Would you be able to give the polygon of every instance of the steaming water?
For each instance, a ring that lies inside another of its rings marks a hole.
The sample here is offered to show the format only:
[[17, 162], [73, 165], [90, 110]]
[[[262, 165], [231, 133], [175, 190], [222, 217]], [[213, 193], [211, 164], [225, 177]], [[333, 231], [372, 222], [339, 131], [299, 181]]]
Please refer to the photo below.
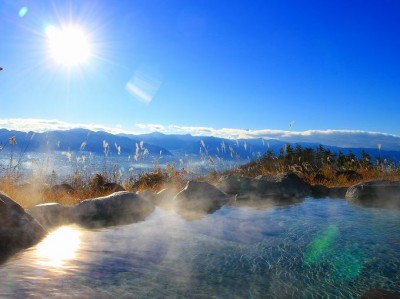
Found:
[[[169, 165], [175, 164], [176, 170], [184, 169], [192, 176], [205, 175], [214, 170], [223, 171], [221, 170], [231, 169], [248, 162], [248, 159], [232, 160], [224, 160], [218, 161], [212, 164], [207, 160], [202, 159], [197, 155], [185, 155], [178, 153], [173, 156], [147, 156], [136, 161], [133, 156], [124, 154], [104, 157], [104, 155], [81, 151], [64, 152], [58, 151], [54, 151], [50, 153], [33, 152], [19, 153], [15, 153], [12, 163], [13, 172], [23, 175], [28, 181], [32, 176], [37, 177], [43, 177], [50, 180], [54, 169], [57, 177], [55, 183], [60, 183], [75, 173], [79, 173], [83, 176], [87, 176], [104, 171], [108, 173], [114, 173], [123, 180], [125, 180], [132, 176], [137, 177], [139, 173], [150, 172], [156, 167], [166, 168]], [[0, 151], [0, 173], [6, 173], [10, 168], [10, 153]]]
[[377, 288], [395, 291], [400, 291], [400, 212], [387, 210], [367, 209], [352, 206], [341, 200], [321, 199], [307, 199], [302, 203], [285, 207], [263, 208], [226, 206], [213, 214], [194, 221], [188, 221], [171, 211], [157, 210], [143, 222], [125, 226], [94, 230], [88, 230], [74, 226], [64, 227], [50, 234], [48, 238], [36, 246], [17, 254], [0, 267], [0, 297], [37, 298], [224, 298], [357, 298], [367, 290]]

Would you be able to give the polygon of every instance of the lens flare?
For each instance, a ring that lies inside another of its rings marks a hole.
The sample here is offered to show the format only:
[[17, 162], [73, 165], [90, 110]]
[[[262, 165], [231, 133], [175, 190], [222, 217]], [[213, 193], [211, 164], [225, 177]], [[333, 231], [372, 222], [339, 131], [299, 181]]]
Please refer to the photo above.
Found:
[[333, 277], [337, 280], [344, 281], [351, 281], [359, 276], [363, 268], [363, 254], [359, 250], [355, 250], [351, 248], [342, 249], [342, 250], [336, 254], [332, 260], [331, 259]]
[[153, 99], [157, 93], [161, 85], [162, 81], [162, 76], [157, 70], [151, 69], [144, 67], [140, 67], [134, 74], [130, 81], [126, 83], [126, 90], [137, 99], [145, 103], [150, 103]]
[[19, 11], [19, 17], [21, 17], [21, 18], [25, 16], [28, 12], [28, 8], [26, 6], [22, 7]]
[[306, 265], [310, 265], [314, 264], [318, 262], [322, 259], [323, 255], [332, 250], [332, 246], [338, 237], [340, 232], [336, 225], [331, 225], [315, 238], [310, 245], [307, 250], [304, 257], [304, 262]]

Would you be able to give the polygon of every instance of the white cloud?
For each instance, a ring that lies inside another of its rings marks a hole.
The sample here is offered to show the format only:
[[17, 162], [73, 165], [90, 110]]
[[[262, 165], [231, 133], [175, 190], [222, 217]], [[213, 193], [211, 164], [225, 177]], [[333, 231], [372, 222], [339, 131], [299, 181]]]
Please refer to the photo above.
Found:
[[165, 126], [158, 124], [136, 124], [135, 126], [142, 130], [146, 131], [155, 132], [166, 132], [166, 130]]
[[210, 127], [197, 127], [185, 126], [169, 125], [168, 128], [171, 132], [178, 133], [191, 134], [196, 135], [215, 136], [216, 136], [217, 130], [214, 129]]
[[[372, 132], [357, 130], [311, 130], [303, 131], [262, 129], [260, 130], [249, 130], [230, 128], [225, 128], [217, 129], [210, 127], [182, 126], [177, 125], [147, 124], [135, 124], [136, 127], [140, 133], [157, 131], [168, 134], [190, 134], [200, 136], [210, 136], [227, 138], [232, 139], [255, 138], [274, 139], [290, 142], [301, 142], [318, 143], [335, 146], [344, 147], [377, 148], [380, 143], [382, 146], [382, 150], [400, 150], [400, 136], [391, 134], [376, 132]], [[5, 128], [13, 130], [42, 132], [52, 130], [66, 130], [76, 128], [83, 128], [95, 131], [105, 131], [116, 134], [120, 133], [131, 134], [138, 134], [138, 132], [123, 130], [121, 126], [109, 127], [93, 124], [73, 124], [56, 120], [36, 119], [0, 119], [0, 128]]]
[[10, 130], [14, 130], [26, 132], [32, 131], [37, 132], [44, 132], [54, 130], [68, 130], [72, 129], [81, 128], [90, 130], [95, 131], [104, 131], [116, 134], [124, 133], [131, 134], [135, 132], [123, 130], [121, 125], [117, 125], [114, 127], [109, 127], [101, 125], [95, 124], [88, 124], [70, 123], [57, 120], [41, 119], [35, 119], [23, 118], [25, 119], [18, 118], [13, 119], [0, 119], [0, 128], [5, 128]]
[[197, 136], [210, 136], [227, 138], [232, 139], [249, 139], [254, 138], [275, 139], [283, 141], [292, 142], [318, 143], [328, 145], [342, 147], [377, 148], [378, 144], [382, 144], [382, 149], [391, 150], [400, 150], [400, 136], [386, 133], [364, 131], [358, 130], [309, 130], [305, 131], [279, 130], [264, 129], [258, 130], [249, 130], [230, 128], [225, 128], [217, 129], [210, 127], [183, 126], [171, 125], [165, 127], [161, 125], [148, 124], [150, 125], [140, 124], [140, 128], [147, 131], [158, 131], [171, 134], [173, 133], [182, 134], [191, 134]]

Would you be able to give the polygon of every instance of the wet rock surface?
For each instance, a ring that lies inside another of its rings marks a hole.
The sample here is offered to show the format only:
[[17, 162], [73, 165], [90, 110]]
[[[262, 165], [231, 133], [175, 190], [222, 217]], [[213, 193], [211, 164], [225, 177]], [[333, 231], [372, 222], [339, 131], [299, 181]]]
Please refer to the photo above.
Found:
[[73, 221], [85, 226], [92, 227], [101, 227], [131, 223], [141, 221], [154, 211], [155, 207], [152, 203], [139, 195], [131, 192], [121, 191], [122, 192], [117, 192], [110, 195], [93, 199], [88, 199], [79, 203], [72, 208]]
[[73, 206], [63, 206], [57, 203], [51, 203], [36, 205], [29, 210], [30, 214], [35, 217], [40, 224], [46, 228], [52, 228], [61, 225], [76, 223], [88, 227], [104, 227], [116, 225], [134, 223], [142, 220], [155, 210], [155, 206], [151, 201], [138, 194], [124, 191], [120, 191], [107, 196], [85, 200]]
[[254, 191], [254, 185], [252, 185], [252, 179], [248, 177], [239, 175], [228, 175], [220, 178], [216, 185], [217, 188], [226, 193], [230, 195], [244, 194], [249, 192]]
[[345, 198], [346, 193], [348, 189], [347, 187], [327, 187], [323, 185], [313, 185], [315, 186], [311, 186], [312, 194], [313, 197], [318, 198], [323, 198], [327, 197], [334, 198]]
[[330, 187], [329, 196], [327, 197], [335, 198], [339, 198], [344, 199], [346, 195], [346, 193], [348, 189], [348, 187]]
[[216, 185], [220, 189], [230, 195], [235, 195], [237, 199], [242, 200], [249, 199], [253, 200], [258, 199], [268, 199], [283, 200], [297, 198], [302, 198], [311, 195], [311, 186], [306, 183], [294, 173], [281, 173], [283, 174], [271, 175], [261, 175], [253, 179], [241, 176], [233, 175], [226, 176], [221, 178]]
[[221, 208], [225, 204], [230, 200], [228, 195], [209, 183], [205, 182], [195, 181], [188, 181], [188, 182], [185, 188], [175, 196], [173, 200], [175, 209], [184, 216], [190, 218], [196, 218], [197, 216], [201, 217], [202, 214], [212, 213]]
[[23, 208], [2, 192], [0, 192], [0, 262], [4, 261], [12, 254], [22, 249], [32, 246], [41, 240], [47, 232], [44, 229], [32, 216], [25, 212]]
[[389, 181], [383, 180], [376, 180], [358, 184], [350, 187], [349, 187], [346, 193], [346, 198], [349, 202], [366, 206], [388, 208], [393, 208], [400, 209], [400, 182]]
[[298, 176], [294, 173], [289, 172], [276, 175], [272, 175], [260, 176], [256, 177], [257, 185], [257, 193], [262, 196], [277, 198], [300, 198], [305, 197], [311, 195], [311, 187], [306, 183]]

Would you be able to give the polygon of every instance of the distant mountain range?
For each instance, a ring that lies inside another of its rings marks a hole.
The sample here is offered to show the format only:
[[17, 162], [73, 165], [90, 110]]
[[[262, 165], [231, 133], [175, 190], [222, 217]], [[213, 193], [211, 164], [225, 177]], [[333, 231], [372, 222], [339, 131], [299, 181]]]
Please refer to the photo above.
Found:
[[11, 131], [4, 129], [0, 129], [0, 143], [5, 149], [10, 148], [9, 139], [11, 136], [15, 136], [16, 142], [16, 150], [41, 152], [52, 151], [86, 151], [101, 154], [105, 151], [104, 146], [108, 146], [108, 151], [110, 155], [117, 155], [119, 150], [120, 154], [129, 155], [134, 155], [136, 151], [136, 147], [139, 147], [139, 151], [143, 152], [146, 148], [150, 155], [159, 155], [161, 150], [163, 155], [172, 155], [166, 148], [140, 141], [144, 141], [133, 138], [129, 138], [124, 136], [120, 136], [101, 131], [96, 132], [85, 129], [74, 129], [62, 131], [50, 131], [42, 133], [29, 132]]
[[[228, 159], [252, 160], [264, 155], [269, 148], [276, 154], [284, 148], [286, 144], [291, 144], [294, 148], [298, 143], [303, 147], [309, 147], [316, 148], [320, 143], [309, 143], [303, 142], [293, 143], [272, 139], [241, 139], [235, 140], [208, 136], [176, 135], [168, 135], [156, 132], [148, 134], [137, 135], [123, 134], [116, 135], [101, 131], [93, 131], [86, 129], [78, 129], [50, 131], [42, 133], [12, 131], [5, 129], [0, 129], [0, 143], [5, 153], [10, 149], [9, 138], [15, 136], [16, 141], [15, 150], [44, 152], [49, 151], [87, 151], [102, 154], [106, 144], [110, 155], [117, 155], [119, 150], [122, 155], [135, 155], [138, 151], [142, 153], [146, 150], [150, 156], [168, 156], [172, 159], [178, 159], [183, 156], [202, 157], [217, 157]], [[345, 154], [351, 152], [359, 156], [361, 151], [365, 151], [373, 158], [379, 157], [393, 161], [400, 162], [400, 151], [389, 151], [376, 148], [347, 148], [323, 145], [324, 147], [336, 153], [340, 151]]]

